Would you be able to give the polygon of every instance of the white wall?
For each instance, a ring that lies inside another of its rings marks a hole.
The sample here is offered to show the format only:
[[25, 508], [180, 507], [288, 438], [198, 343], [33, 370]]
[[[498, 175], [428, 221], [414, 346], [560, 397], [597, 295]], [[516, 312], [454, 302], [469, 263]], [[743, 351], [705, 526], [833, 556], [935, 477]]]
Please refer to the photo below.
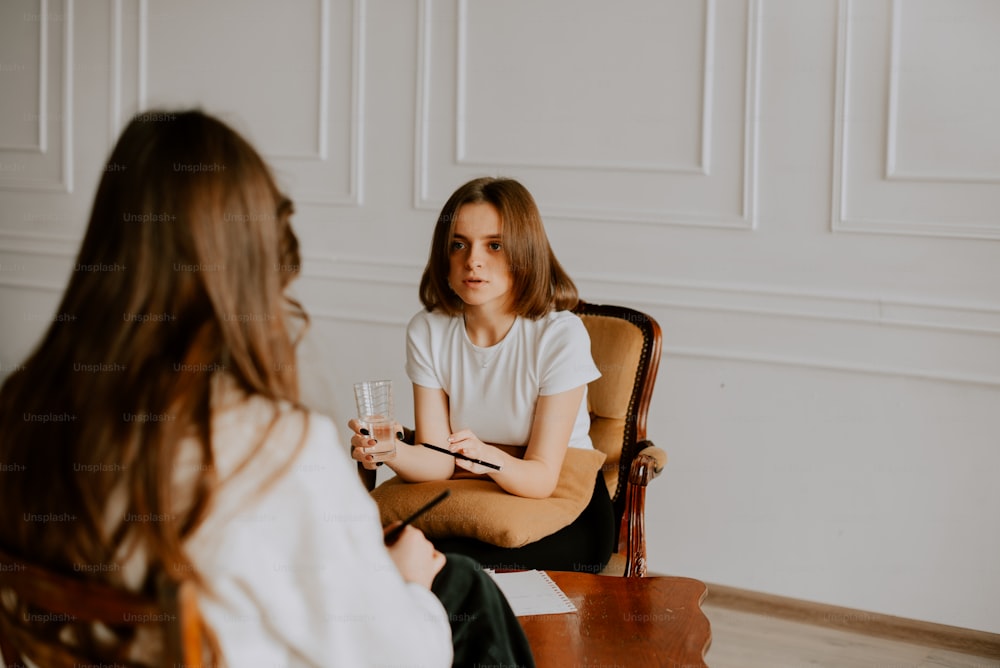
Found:
[[[265, 152], [298, 205], [297, 228], [305, 243], [305, 275], [297, 288], [314, 315], [314, 338], [304, 352], [315, 402], [342, 416], [350, 411], [350, 382], [367, 377], [392, 377], [404, 388], [402, 327], [418, 306], [415, 291], [437, 210], [454, 187], [477, 174], [498, 173], [518, 177], [537, 195], [556, 251], [589, 300], [630, 304], [652, 313], [663, 326], [666, 346], [648, 431], [672, 458], [648, 498], [650, 568], [732, 586], [1000, 633], [1000, 246], [1000, 4], [992, 0], [632, 0], [628, 2], [427, 0], [302, 0], [294, 3], [139, 0], [19, 0], [0, 4], [0, 376], [18, 364], [51, 317], [74, 256], [103, 161], [124, 121], [139, 108], [198, 104], [229, 119]], [[404, 391], [399, 412], [412, 413]]]

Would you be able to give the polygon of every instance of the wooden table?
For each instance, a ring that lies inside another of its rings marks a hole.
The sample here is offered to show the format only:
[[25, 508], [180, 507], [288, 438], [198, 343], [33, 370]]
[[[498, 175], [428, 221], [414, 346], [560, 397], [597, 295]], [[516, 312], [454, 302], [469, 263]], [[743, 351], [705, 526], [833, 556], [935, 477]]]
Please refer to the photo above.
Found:
[[710, 623], [699, 606], [708, 591], [704, 583], [690, 578], [672, 577], [627, 578], [583, 573], [547, 571], [578, 609], [575, 613], [526, 616], [520, 619], [534, 653], [538, 668], [569, 668], [579, 666], [668, 666], [705, 667], [704, 656], [711, 642]]

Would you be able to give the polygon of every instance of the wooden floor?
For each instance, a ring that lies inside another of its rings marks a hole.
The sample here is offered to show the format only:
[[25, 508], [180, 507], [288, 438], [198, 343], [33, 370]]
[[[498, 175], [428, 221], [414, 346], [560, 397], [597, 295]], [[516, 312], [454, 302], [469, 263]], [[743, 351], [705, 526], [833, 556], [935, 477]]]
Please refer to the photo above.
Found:
[[760, 614], [718, 606], [706, 601], [702, 606], [711, 623], [713, 641], [705, 660], [711, 668], [791, 668], [808, 667], [831, 668], [1000, 668], [1000, 658], [979, 657], [954, 651], [887, 639]]

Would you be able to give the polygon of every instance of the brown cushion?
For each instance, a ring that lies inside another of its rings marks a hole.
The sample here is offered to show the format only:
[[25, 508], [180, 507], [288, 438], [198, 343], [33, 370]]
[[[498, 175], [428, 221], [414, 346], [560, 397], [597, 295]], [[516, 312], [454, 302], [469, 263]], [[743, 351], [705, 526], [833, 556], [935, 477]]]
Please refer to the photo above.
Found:
[[446, 488], [451, 490], [451, 496], [413, 523], [430, 538], [469, 537], [501, 547], [519, 547], [549, 535], [571, 524], [588, 505], [592, 495], [596, 476], [605, 458], [601, 451], [568, 448], [555, 491], [547, 499], [535, 499], [516, 496], [506, 492], [491, 480], [475, 479], [448, 480], [406, 484], [397, 477], [387, 480], [372, 491], [372, 496], [378, 504], [383, 524], [403, 519]]

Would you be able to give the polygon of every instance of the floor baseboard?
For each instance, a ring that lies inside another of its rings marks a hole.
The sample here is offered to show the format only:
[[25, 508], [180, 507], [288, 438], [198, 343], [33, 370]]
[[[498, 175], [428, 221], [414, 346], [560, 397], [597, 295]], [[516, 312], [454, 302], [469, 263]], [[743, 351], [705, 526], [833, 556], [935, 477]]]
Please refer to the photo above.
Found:
[[981, 631], [876, 613], [768, 594], [721, 585], [706, 583], [708, 588], [705, 604], [821, 626], [845, 630], [856, 633], [929, 646], [991, 658], [1000, 658], [1000, 635]]

